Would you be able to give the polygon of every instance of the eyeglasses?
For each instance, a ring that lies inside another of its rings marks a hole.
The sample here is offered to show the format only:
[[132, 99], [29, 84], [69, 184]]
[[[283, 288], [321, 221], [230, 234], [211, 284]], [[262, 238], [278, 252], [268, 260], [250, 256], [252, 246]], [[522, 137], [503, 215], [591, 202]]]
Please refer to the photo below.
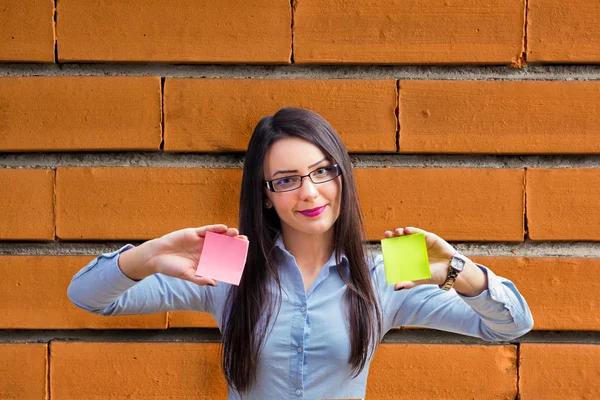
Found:
[[304, 178], [307, 177], [315, 184], [321, 184], [332, 180], [341, 175], [341, 171], [337, 163], [330, 166], [321, 167], [311, 172], [307, 175], [296, 175], [283, 177], [268, 181], [264, 181], [265, 186], [272, 192], [283, 192], [295, 190], [301, 187]]

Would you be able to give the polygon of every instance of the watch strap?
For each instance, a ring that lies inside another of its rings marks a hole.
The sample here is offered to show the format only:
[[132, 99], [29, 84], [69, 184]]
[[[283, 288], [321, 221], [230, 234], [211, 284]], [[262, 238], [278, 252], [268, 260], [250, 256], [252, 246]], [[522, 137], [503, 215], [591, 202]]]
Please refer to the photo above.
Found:
[[440, 289], [445, 290], [450, 290], [453, 286], [458, 276], [459, 271], [456, 270], [450, 267], [449, 266], [449, 271], [447, 277], [445, 281], [442, 285], [439, 285]]
[[[449, 290], [453, 287], [455, 282], [458, 275], [463, 269], [457, 269], [453, 267], [453, 262], [456, 258], [460, 260], [463, 264], [467, 258], [459, 252], [457, 250], [454, 255], [449, 259], [448, 273], [445, 282], [439, 286], [440, 289], [445, 290]], [[463, 267], [464, 269], [464, 263]]]

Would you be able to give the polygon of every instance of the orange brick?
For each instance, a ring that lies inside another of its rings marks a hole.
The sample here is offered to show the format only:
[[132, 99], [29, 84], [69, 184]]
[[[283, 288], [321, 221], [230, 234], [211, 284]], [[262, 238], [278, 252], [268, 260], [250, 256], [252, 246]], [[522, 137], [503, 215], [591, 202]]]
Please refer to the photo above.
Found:
[[349, 151], [360, 152], [396, 152], [396, 122], [395, 111], [397, 99], [396, 84], [394, 80], [263, 80], [241, 79], [166, 79], [165, 84], [165, 151], [245, 151], [254, 128], [261, 117], [274, 114], [280, 107], [293, 106], [314, 110], [328, 120], [340, 135]]
[[591, 168], [572, 168], [568, 169], [527, 169], [527, 186], [526, 190], [528, 231], [529, 238], [533, 240], [572, 240], [595, 241], [600, 240], [600, 215], [598, 211], [600, 207], [600, 170]]
[[528, 0], [527, 50], [527, 61], [540, 62], [575, 63], [579, 62], [588, 63], [600, 63], [600, 29], [598, 25], [598, 17], [600, 13], [600, 4], [595, 0], [574, 0], [570, 1], [550, 0]]
[[227, 389], [221, 370], [221, 361], [219, 357], [219, 344], [213, 343], [200, 344], [195, 343], [111, 343], [51, 342], [51, 355], [50, 380], [52, 398], [61, 399], [111, 399], [115, 398], [158, 399], [227, 399]]
[[186, 328], [190, 327], [209, 328], [218, 328], [217, 324], [214, 317], [210, 314], [206, 313], [190, 311], [180, 311], [178, 312], [169, 312], [168, 318], [169, 322], [168, 324], [170, 328]]
[[381, 240], [385, 230], [406, 226], [415, 226], [435, 233], [447, 240], [464, 241], [522, 241], [524, 236], [524, 171], [515, 169], [413, 168], [368, 168], [355, 170], [360, 199], [369, 240]]
[[410, 64], [481, 63], [509, 64], [517, 61], [522, 54], [525, 9], [523, 0], [496, 0], [486, 3], [474, 0], [459, 0], [451, 2], [441, 0], [395, 1], [376, 0], [366, 3], [358, 0], [341, 2], [333, 0], [303, 0], [298, 2], [294, 16], [294, 58], [297, 63], [404, 63]]
[[118, 0], [86, 3], [76, 0], [59, 0], [58, 5], [57, 34], [58, 38], [58, 56], [60, 61], [169, 62], [203, 63], [208, 62], [290, 63], [291, 43], [291, 15], [290, 2], [271, 0], [201, 2], [189, 0], [167, 0], [159, 2], [150, 2], [143, 0], [130, 0], [125, 2]]
[[0, 98], [2, 122], [2, 135], [0, 135], [0, 151], [133, 150], [158, 150], [161, 142], [161, 86], [160, 77], [10, 77], [0, 79]]
[[0, 205], [0, 240], [54, 240], [54, 215], [53, 211], [54, 171], [41, 169], [0, 169]]
[[217, 223], [223, 223], [233, 227], [237, 226], [239, 195], [241, 183], [241, 169], [163, 168], [57, 168], [57, 236], [63, 239], [99, 239], [120, 240], [153, 238], [178, 229]]
[[600, 153], [600, 91], [600, 82], [479, 81], [413, 81], [400, 81], [400, 152], [435, 153], [517, 153], [541, 154]]
[[53, 25], [54, 13], [54, 0], [3, 0], [0, 6], [0, 62], [12, 61], [17, 62], [35, 62], [54, 63], [54, 29]]
[[0, 399], [48, 399], [47, 386], [47, 344], [8, 344], [0, 343]]
[[517, 386], [516, 346], [499, 346], [400, 344], [381, 344], [371, 365], [367, 389], [367, 399], [472, 399], [515, 399]]
[[520, 399], [526, 400], [535, 399], [555, 400], [572, 399], [600, 399], [600, 346], [592, 344], [521, 344], [519, 361], [519, 385]]
[[3, 278], [0, 282], [0, 329], [93, 329], [102, 328], [106, 329], [119, 328], [165, 329], [167, 324], [166, 313], [159, 313], [151, 315], [135, 316], [104, 317], [87, 312], [73, 305], [67, 296], [67, 288], [76, 272], [95, 257], [89, 256], [0, 256], [0, 274]]
[[513, 281], [530, 306], [534, 319], [534, 330], [600, 330], [600, 319], [589, 317], [593, 315], [600, 315], [600, 298], [596, 290], [596, 277], [600, 275], [600, 259], [586, 258], [534, 258], [500, 257], [472, 257], [472, 259], [488, 267], [495, 273]]

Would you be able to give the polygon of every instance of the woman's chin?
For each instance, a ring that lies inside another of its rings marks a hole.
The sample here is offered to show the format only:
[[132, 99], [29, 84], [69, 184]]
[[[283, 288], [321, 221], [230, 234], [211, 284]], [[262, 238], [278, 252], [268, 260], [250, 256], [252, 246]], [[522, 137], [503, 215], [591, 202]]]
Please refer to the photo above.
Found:
[[320, 223], [316, 223], [309, 226], [303, 227], [302, 232], [311, 235], [322, 235], [327, 233], [331, 230], [332, 226], [332, 224]]
[[[309, 223], [306, 222], [287, 226], [288, 230], [290, 228], [295, 231], [302, 234], [315, 236], [322, 235], [328, 233], [332, 228], [333, 224], [322, 221], [313, 221]], [[287, 228], [283, 227], [284, 231]]]

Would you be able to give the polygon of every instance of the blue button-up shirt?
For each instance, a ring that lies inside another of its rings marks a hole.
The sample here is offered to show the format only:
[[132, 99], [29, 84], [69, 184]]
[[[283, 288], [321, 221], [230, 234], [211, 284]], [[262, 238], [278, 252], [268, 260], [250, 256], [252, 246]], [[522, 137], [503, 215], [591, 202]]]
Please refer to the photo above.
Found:
[[[278, 266], [282, 288], [281, 309], [272, 323], [259, 360], [256, 383], [244, 398], [253, 399], [283, 399], [364, 398], [369, 365], [355, 378], [351, 380], [351, 370], [349, 362], [350, 342], [344, 297], [346, 286], [338, 274], [334, 254], [325, 264], [309, 289], [305, 290], [303, 279], [294, 257], [286, 250], [281, 237], [277, 241], [277, 246], [284, 256], [282, 264]], [[383, 315], [384, 333], [397, 326], [416, 326], [433, 328], [481, 338], [488, 341], [502, 341], [514, 339], [528, 332], [533, 327], [533, 320], [526, 302], [512, 282], [497, 276], [481, 265], [488, 278], [488, 289], [476, 297], [464, 297], [454, 290], [444, 291], [433, 285], [421, 285], [409, 290], [394, 291], [393, 286], [386, 283], [382, 257], [376, 254], [369, 262], [372, 284], [379, 299]], [[196, 285], [187, 281], [156, 274], [139, 281], [132, 280], [123, 274], [117, 265], [118, 255], [134, 246], [128, 245], [114, 252], [100, 255], [75, 275], [68, 289], [68, 295], [74, 304], [88, 311], [106, 316], [132, 314], [143, 314], [179, 310], [194, 310], [212, 314], [222, 330], [222, 313], [229, 285], [221, 282], [216, 287]], [[229, 399], [240, 399], [239, 393], [229, 389]], [[348, 268], [348, 259], [342, 256], [342, 268]]]

